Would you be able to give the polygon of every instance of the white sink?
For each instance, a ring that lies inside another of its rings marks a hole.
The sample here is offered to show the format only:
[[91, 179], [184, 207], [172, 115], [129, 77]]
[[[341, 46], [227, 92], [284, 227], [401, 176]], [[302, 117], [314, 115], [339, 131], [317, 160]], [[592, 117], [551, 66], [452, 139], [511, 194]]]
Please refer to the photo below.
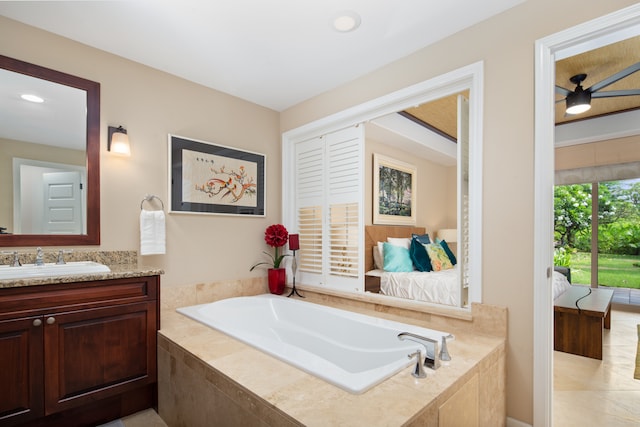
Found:
[[46, 263], [45, 265], [25, 264], [18, 267], [12, 267], [8, 265], [0, 265], [0, 280], [13, 279], [24, 279], [40, 277], [45, 277], [69, 275], [80, 274], [106, 273], [111, 271], [108, 266], [96, 262], [88, 261], [81, 261], [77, 262], [68, 262], [65, 264]]

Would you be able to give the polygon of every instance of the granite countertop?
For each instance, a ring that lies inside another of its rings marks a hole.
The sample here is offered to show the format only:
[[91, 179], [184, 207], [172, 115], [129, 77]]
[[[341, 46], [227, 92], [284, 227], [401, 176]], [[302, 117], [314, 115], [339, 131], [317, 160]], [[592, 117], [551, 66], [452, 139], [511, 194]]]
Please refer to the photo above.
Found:
[[[138, 261], [136, 251], [75, 251], [65, 255], [65, 260], [69, 262], [82, 261], [93, 261], [106, 265], [110, 268], [111, 272], [78, 274], [72, 274], [61, 276], [47, 276], [0, 280], [0, 289], [42, 285], [114, 279], [160, 275], [165, 273], [161, 268], [144, 265]], [[57, 251], [45, 251], [44, 261], [48, 263], [55, 262], [57, 255]], [[21, 262], [25, 264], [34, 262], [35, 258], [29, 251], [21, 254]], [[8, 264], [8, 255], [4, 255], [4, 259], [0, 258], [0, 264]]]
[[0, 289], [5, 288], [9, 288], [55, 284], [104, 280], [124, 278], [150, 276], [164, 274], [164, 270], [153, 267], [148, 267], [136, 264], [120, 264], [116, 265], [109, 265], [111, 272], [100, 273], [78, 274], [73, 274], [61, 276], [33, 277], [29, 278], [0, 280]]

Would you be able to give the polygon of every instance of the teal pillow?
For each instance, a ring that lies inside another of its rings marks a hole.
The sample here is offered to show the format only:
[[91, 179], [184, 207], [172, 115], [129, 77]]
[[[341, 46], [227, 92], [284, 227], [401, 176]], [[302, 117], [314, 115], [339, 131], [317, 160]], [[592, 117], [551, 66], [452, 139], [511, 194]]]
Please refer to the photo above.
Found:
[[449, 247], [445, 240], [438, 240], [438, 241], [451, 261], [452, 265], [456, 265], [457, 264], [457, 260], [455, 256]]
[[423, 244], [427, 244], [431, 243], [430, 238], [428, 234], [419, 235], [414, 233], [412, 236], [413, 239], [417, 239], [418, 241], [419, 242]]
[[409, 272], [413, 271], [413, 264], [409, 255], [409, 249], [402, 247], [393, 245], [386, 242], [383, 244], [384, 270], [388, 272]]
[[424, 246], [418, 239], [419, 236], [413, 235], [409, 251], [411, 259], [416, 270], [423, 272], [429, 272], [432, 270], [431, 261]]

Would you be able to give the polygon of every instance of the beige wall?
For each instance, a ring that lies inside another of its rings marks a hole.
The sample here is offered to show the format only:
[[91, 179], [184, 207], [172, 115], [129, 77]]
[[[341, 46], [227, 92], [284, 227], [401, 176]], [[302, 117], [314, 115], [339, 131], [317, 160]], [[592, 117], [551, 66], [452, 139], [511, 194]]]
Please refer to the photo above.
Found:
[[378, 153], [415, 166], [417, 175], [417, 212], [416, 225], [424, 228], [434, 238], [436, 230], [443, 228], [456, 228], [457, 216], [456, 196], [457, 192], [456, 179], [456, 167], [446, 167], [385, 144], [383, 142], [367, 139], [365, 147], [365, 204], [364, 208], [365, 224], [372, 225], [373, 213], [373, 154]]
[[640, 161], [640, 136], [612, 139], [610, 140], [570, 146], [555, 149], [555, 170], [562, 170], [625, 163]]
[[[248, 267], [260, 257], [264, 227], [280, 220], [280, 133], [393, 91], [480, 60], [485, 63], [483, 231], [483, 302], [509, 308], [507, 410], [508, 416], [530, 424], [533, 419], [533, 255], [534, 41], [542, 37], [635, 3], [631, 0], [584, 3], [578, 0], [529, 0], [516, 8], [461, 32], [342, 87], [307, 101], [281, 114], [117, 57], [22, 25], [0, 17], [0, 52], [5, 55], [63, 71], [100, 82], [102, 86], [101, 118], [102, 250], [138, 248], [138, 218], [140, 201], [146, 193], [158, 194], [167, 204], [167, 134], [171, 133], [267, 154], [267, 217], [262, 219], [206, 216], [169, 215], [167, 223], [168, 255], [145, 257], [148, 263], [165, 269], [164, 287], [262, 275], [263, 272], [248, 273]], [[106, 127], [120, 124], [127, 128], [132, 142], [132, 157], [127, 159], [110, 156], [106, 151]], [[513, 96], [522, 91], [526, 96]]]
[[[172, 214], [167, 216], [167, 255], [141, 257], [147, 264], [164, 269], [167, 273], [162, 277], [163, 287], [263, 276], [265, 271], [249, 272], [250, 266], [261, 259], [261, 251], [270, 249], [263, 242], [264, 228], [281, 219], [279, 113], [251, 103], [60, 37], [0, 17], [0, 52], [4, 55], [101, 82], [101, 250], [130, 250], [139, 248], [139, 221], [140, 203], [146, 193], [158, 195], [168, 205], [167, 182], [167, 137], [168, 133], [267, 154], [266, 218], [246, 218], [223, 216]], [[128, 130], [132, 153], [130, 158], [117, 157], [105, 151], [108, 125], [122, 125]]]
[[8, 232], [12, 232], [13, 228], [13, 158], [19, 158], [73, 165], [82, 166], [86, 165], [86, 153], [82, 151], [64, 148], [45, 146], [44, 145], [4, 139], [0, 139], [0, 194], [4, 201], [0, 205], [0, 227], [6, 227]]
[[484, 61], [484, 112], [483, 253], [483, 302], [508, 307], [509, 311], [507, 411], [509, 417], [528, 423], [533, 422], [533, 249], [534, 125], [534, 46], [535, 40], [633, 4], [632, 0], [613, 0], [605, 2], [590, 2], [588, 8], [579, 0], [530, 0], [500, 15], [454, 35], [355, 81], [300, 104], [281, 114], [282, 129], [287, 130], [480, 60]]

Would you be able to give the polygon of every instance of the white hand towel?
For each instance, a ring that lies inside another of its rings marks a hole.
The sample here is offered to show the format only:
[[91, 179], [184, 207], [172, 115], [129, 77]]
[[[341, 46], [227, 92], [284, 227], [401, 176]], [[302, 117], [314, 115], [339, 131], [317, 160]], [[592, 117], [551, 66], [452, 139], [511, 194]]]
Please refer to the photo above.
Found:
[[144, 255], [165, 254], [165, 218], [163, 210], [152, 211], [146, 210], [141, 210], [140, 219], [140, 254]]

